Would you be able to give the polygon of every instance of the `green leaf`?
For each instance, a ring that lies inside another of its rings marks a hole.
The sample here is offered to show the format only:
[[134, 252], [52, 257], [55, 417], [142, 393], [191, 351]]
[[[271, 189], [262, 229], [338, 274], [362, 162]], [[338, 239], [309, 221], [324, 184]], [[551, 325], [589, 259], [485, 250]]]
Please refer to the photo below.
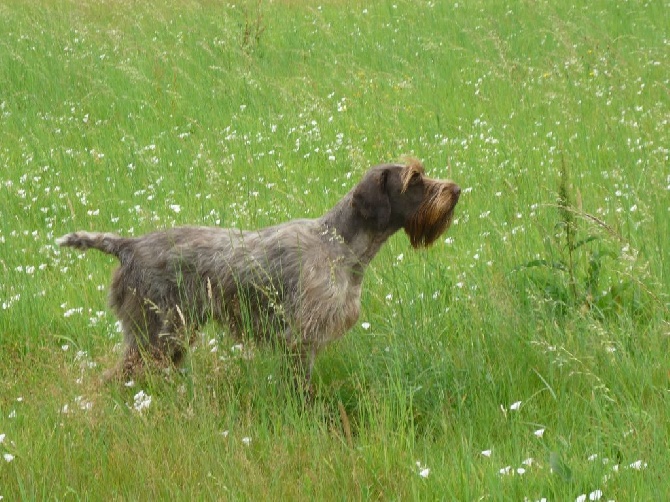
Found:
[[553, 472], [557, 474], [563, 481], [568, 482], [572, 481], [572, 474], [571, 470], [567, 465], [560, 457], [558, 453], [554, 451], [550, 451], [549, 463], [551, 468]]

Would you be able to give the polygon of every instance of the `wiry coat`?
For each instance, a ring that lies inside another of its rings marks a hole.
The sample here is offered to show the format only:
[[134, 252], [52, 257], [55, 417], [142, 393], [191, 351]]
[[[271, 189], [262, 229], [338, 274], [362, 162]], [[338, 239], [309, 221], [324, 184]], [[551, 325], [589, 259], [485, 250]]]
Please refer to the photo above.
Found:
[[414, 247], [428, 246], [448, 228], [460, 193], [458, 186], [448, 181], [432, 180], [424, 176], [422, 165], [416, 162], [407, 166], [390, 164], [373, 167], [360, 183], [321, 218], [296, 220], [258, 230], [246, 231], [213, 227], [179, 227], [130, 239], [106, 233], [74, 232], [57, 240], [60, 245], [83, 249], [94, 248], [115, 256], [121, 261], [111, 284], [110, 304], [120, 320], [125, 334], [126, 351], [120, 370], [125, 377], [142, 365], [144, 354], [178, 363], [198, 327], [211, 318], [229, 327], [233, 335], [249, 334], [260, 339], [279, 340], [300, 355], [308, 381], [316, 353], [327, 343], [342, 336], [359, 318], [362, 279], [366, 268], [387, 238], [403, 227]]

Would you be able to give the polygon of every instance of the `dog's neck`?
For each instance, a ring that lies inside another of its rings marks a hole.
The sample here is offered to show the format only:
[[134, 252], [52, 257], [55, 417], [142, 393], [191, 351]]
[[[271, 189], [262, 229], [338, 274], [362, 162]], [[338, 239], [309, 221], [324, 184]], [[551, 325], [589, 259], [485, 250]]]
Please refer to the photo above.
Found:
[[390, 227], [381, 231], [375, 229], [363, 219], [359, 212], [351, 204], [351, 192], [341, 200], [327, 213], [320, 219], [320, 223], [329, 231], [334, 231], [356, 258], [361, 272], [364, 270], [390, 236], [394, 234], [399, 228]]

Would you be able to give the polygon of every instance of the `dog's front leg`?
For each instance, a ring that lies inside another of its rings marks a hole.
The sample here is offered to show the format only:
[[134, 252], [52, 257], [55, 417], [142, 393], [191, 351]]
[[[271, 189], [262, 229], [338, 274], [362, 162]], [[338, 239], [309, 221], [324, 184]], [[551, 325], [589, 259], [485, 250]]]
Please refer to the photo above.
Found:
[[287, 343], [287, 354], [290, 358], [296, 388], [307, 395], [311, 395], [312, 391], [311, 384], [312, 373], [317, 351], [316, 345], [301, 341], [300, 337], [293, 339], [295, 335], [290, 327], [286, 327], [284, 335]]

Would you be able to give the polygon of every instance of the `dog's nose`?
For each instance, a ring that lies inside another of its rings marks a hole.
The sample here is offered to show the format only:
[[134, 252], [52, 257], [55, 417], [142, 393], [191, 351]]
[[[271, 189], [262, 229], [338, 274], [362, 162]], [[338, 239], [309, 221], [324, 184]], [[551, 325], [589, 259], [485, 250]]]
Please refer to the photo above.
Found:
[[452, 192], [454, 196], [459, 197], [461, 193], [461, 188], [457, 185], [453, 185], [452, 190]]

